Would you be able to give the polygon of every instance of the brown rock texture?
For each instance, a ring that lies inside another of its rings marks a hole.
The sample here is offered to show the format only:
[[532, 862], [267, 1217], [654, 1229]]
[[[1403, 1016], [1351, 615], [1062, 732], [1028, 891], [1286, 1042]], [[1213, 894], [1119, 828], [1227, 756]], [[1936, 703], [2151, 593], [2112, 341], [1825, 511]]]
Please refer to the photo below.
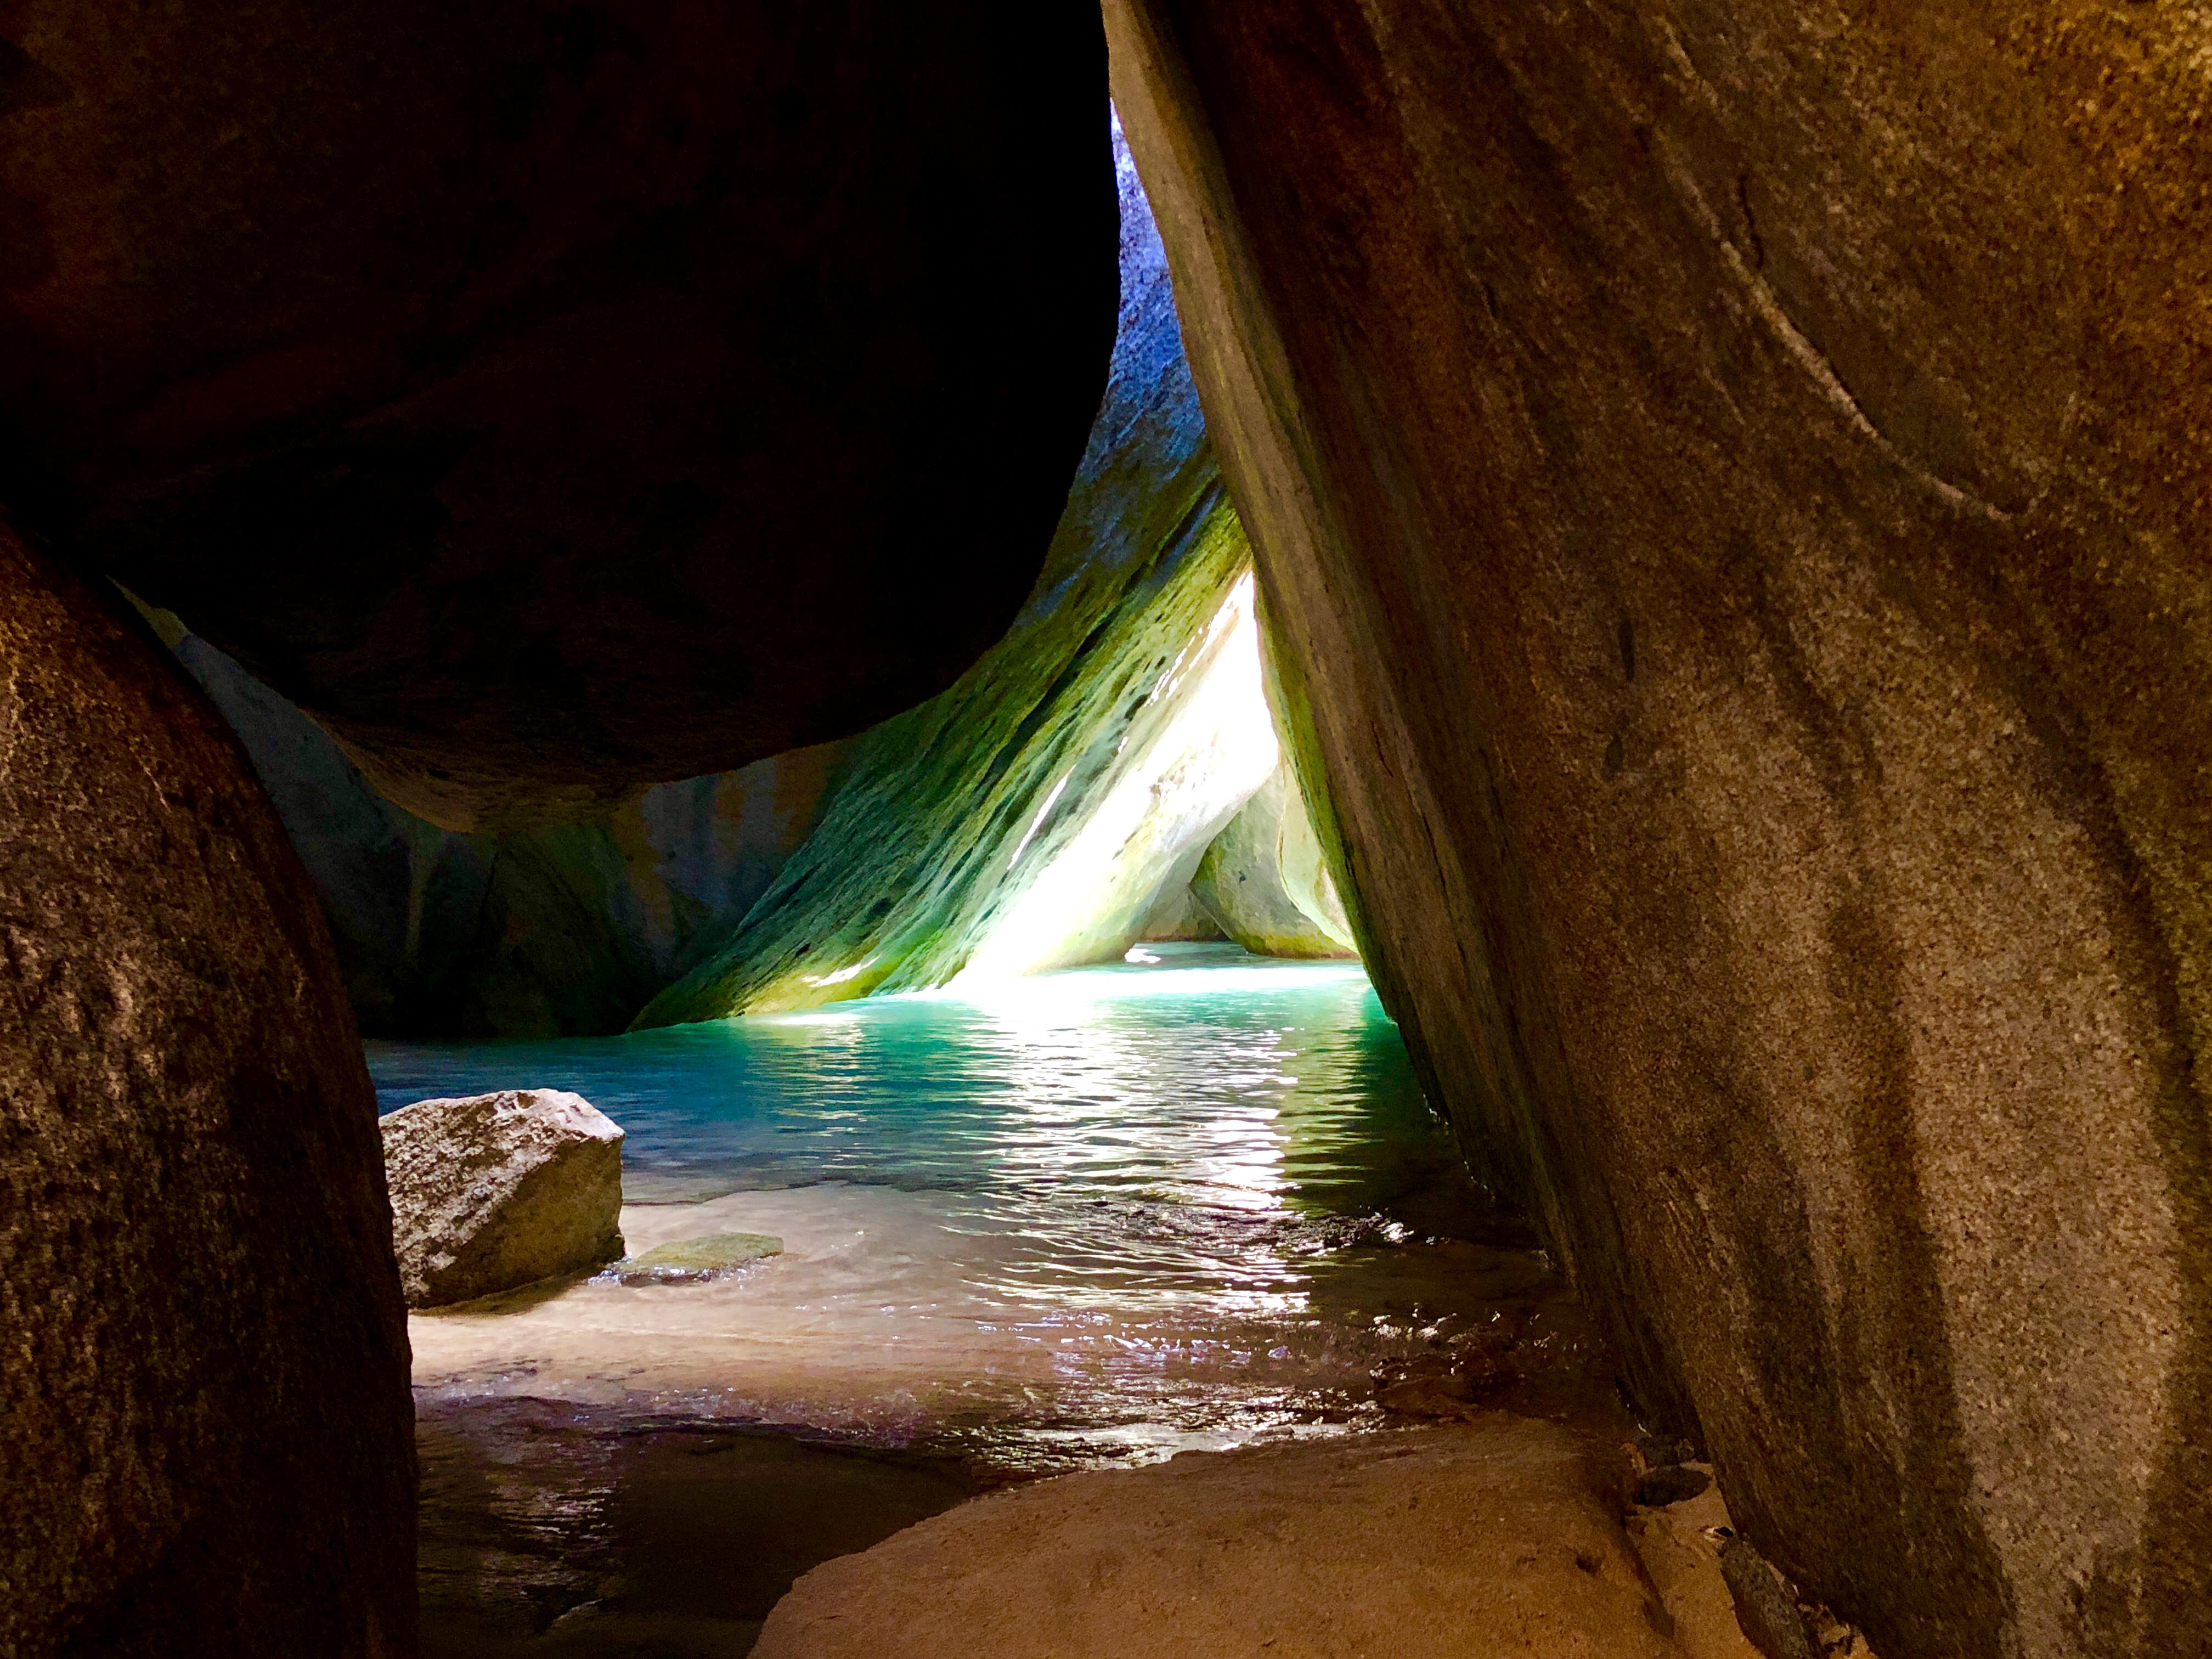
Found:
[[402, 1659], [415, 1650], [414, 1490], [408, 1351], [368, 1081], [314, 894], [223, 720], [130, 613], [0, 530], [0, 1650], [16, 1659], [223, 1655]]
[[1322, 1444], [1183, 1454], [1164, 1466], [1066, 1476], [969, 1503], [909, 1528], [862, 1553], [826, 1562], [802, 1577], [769, 1616], [754, 1652], [761, 1659], [1134, 1659], [1200, 1655], [1319, 1659], [1344, 1655], [1480, 1659], [1506, 1653], [1606, 1659], [1667, 1659], [1680, 1654], [1589, 1447], [1571, 1430], [1493, 1413], [1475, 1425]]
[[1037, 576], [1105, 378], [1115, 317], [1115, 201], [1098, 19], [1079, 7], [700, 4], [669, 0], [310, 4], [296, 0], [182, 10], [133, 0], [19, 0], [0, 15], [0, 505], [185, 623], [327, 726], [392, 799], [448, 829], [489, 829], [597, 816], [641, 788], [853, 732], [944, 689], [1005, 629]]
[[1431, 1085], [1497, 1186], [1532, 1206], [1629, 1358], [1633, 1389], [1655, 1418], [1710, 1446], [1736, 1520], [1761, 1551], [1894, 1658], [2170, 1655], [2212, 1649], [2212, 1179], [2202, 1054], [2212, 1033], [2212, 569], [2201, 548], [2212, 472], [2204, 76], [2197, 13], [2175, 6], [1445, 5], [1425, 0], [1111, 0], [1116, 96], [1168, 246], [1196, 377], [1255, 556], [1279, 657], [1310, 710], [1364, 952]]
[[582, 1097], [563, 1091], [539, 1089], [417, 1101], [379, 1119], [401, 1284], [410, 1308], [432, 1307], [461, 1302], [597, 1267], [622, 1254], [622, 1129]]

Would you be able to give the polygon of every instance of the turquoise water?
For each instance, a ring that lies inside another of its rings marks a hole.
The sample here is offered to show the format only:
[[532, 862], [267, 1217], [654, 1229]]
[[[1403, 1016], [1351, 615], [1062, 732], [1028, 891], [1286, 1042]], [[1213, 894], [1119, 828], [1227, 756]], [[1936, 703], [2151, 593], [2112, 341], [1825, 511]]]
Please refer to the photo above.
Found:
[[625, 1127], [625, 1229], [633, 1249], [728, 1227], [783, 1236], [787, 1255], [704, 1287], [629, 1289], [589, 1283], [502, 1307], [415, 1320], [418, 1384], [453, 1394], [525, 1392], [841, 1425], [1019, 1420], [1039, 1431], [1125, 1431], [1168, 1445], [1236, 1425], [1334, 1418], [1357, 1405], [1373, 1367], [1493, 1314], [1498, 1300], [1557, 1299], [1540, 1257], [1480, 1243], [1488, 1224], [1448, 1133], [1424, 1103], [1401, 1042], [1357, 963], [1268, 962], [1226, 946], [1153, 946], [1163, 960], [1018, 980], [981, 997], [900, 996], [602, 1040], [433, 1045], [372, 1042], [368, 1059], [385, 1110], [427, 1097], [530, 1085], [574, 1090]]

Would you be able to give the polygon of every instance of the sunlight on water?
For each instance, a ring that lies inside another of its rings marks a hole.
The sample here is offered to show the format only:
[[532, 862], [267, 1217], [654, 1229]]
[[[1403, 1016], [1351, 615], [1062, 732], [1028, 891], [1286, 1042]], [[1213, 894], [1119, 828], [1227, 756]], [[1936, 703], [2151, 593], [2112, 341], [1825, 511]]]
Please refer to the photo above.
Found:
[[1161, 946], [1159, 965], [1118, 965], [1001, 983], [974, 995], [919, 994], [592, 1041], [368, 1046], [384, 1109], [429, 1096], [541, 1085], [579, 1091], [627, 1128], [624, 1230], [632, 1251], [721, 1231], [777, 1234], [786, 1253], [716, 1281], [678, 1286], [580, 1282], [412, 1320], [417, 1385], [435, 1398], [507, 1393], [815, 1425], [894, 1437], [961, 1431], [1138, 1449], [1219, 1443], [1262, 1428], [1340, 1421], [1361, 1409], [1370, 1370], [1513, 1305], [1550, 1310], [1563, 1294], [1530, 1252], [1481, 1243], [1485, 1222], [1447, 1134], [1422, 1103], [1402, 1047], [1357, 963], [1265, 963], [1227, 947]]

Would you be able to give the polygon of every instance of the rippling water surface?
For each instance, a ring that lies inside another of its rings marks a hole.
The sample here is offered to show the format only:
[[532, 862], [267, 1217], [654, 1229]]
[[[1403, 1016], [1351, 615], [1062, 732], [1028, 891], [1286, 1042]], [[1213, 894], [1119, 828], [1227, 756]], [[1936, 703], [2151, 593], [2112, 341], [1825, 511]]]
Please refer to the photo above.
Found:
[[1158, 964], [1085, 969], [1014, 982], [982, 997], [900, 996], [604, 1040], [432, 1045], [371, 1042], [368, 1060], [386, 1110], [422, 1097], [526, 1085], [573, 1089], [625, 1127], [625, 1233], [632, 1249], [726, 1230], [779, 1235], [784, 1255], [702, 1285], [628, 1285], [592, 1279], [413, 1319], [417, 1386], [431, 1399], [509, 1394], [819, 1425], [891, 1438], [981, 1437], [1003, 1458], [1146, 1455], [1273, 1430], [1312, 1431], [1372, 1413], [1370, 1372], [1510, 1322], [1521, 1348], [1581, 1341], [1571, 1307], [1540, 1256], [1501, 1236], [1483, 1215], [1447, 1133], [1424, 1105], [1402, 1046], [1358, 964], [1266, 962], [1224, 947], [1162, 946]]

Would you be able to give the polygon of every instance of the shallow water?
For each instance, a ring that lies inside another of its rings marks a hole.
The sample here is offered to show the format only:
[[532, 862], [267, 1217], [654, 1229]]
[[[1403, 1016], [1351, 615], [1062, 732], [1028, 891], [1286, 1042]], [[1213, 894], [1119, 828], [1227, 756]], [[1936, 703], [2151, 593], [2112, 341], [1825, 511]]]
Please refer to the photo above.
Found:
[[909, 995], [594, 1041], [368, 1046], [382, 1105], [516, 1085], [573, 1089], [626, 1127], [624, 1231], [632, 1251], [720, 1231], [777, 1234], [784, 1254], [704, 1285], [627, 1285], [601, 1279], [530, 1291], [411, 1320], [417, 1387], [427, 1403], [516, 1394], [637, 1411], [815, 1425], [885, 1442], [969, 1444], [998, 1464], [1034, 1467], [1231, 1443], [1263, 1432], [1320, 1432], [1374, 1418], [1374, 1376], [1482, 1339], [1532, 1358], [1520, 1372], [1574, 1358], [1588, 1346], [1577, 1312], [1542, 1258], [1482, 1209], [1445, 1130], [1424, 1105], [1402, 1046], [1358, 964], [1266, 962], [1227, 947], [1163, 946], [1158, 964], [1084, 969], [1017, 981], [975, 996]]

